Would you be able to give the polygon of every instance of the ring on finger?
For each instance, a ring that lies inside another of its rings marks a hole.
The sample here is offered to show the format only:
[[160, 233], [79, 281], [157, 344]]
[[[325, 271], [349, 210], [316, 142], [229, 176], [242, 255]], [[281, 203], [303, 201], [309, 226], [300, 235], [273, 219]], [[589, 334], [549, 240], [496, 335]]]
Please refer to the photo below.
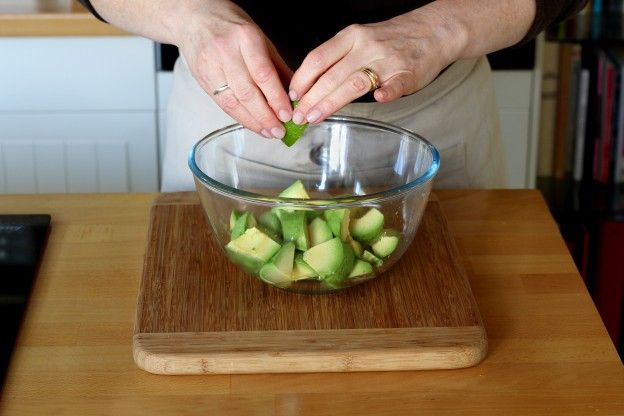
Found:
[[364, 73], [369, 79], [371, 84], [370, 87], [369, 91], [371, 92], [379, 88], [380, 86], [380, 80], [379, 76], [375, 71], [368, 67], [363, 67], [360, 71]]
[[230, 88], [228, 84], [223, 84], [223, 85], [215, 89], [214, 88], [213, 95], [215, 95], [215, 96], [222, 92], [223, 92]]

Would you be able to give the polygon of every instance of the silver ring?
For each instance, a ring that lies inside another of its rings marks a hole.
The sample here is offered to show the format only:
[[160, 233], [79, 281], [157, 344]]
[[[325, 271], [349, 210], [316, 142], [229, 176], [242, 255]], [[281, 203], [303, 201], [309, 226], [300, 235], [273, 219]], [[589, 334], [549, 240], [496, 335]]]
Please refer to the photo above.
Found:
[[213, 95], [215, 95], [215, 96], [224, 91], [230, 88], [227, 84], [225, 84], [217, 88], [213, 91]]

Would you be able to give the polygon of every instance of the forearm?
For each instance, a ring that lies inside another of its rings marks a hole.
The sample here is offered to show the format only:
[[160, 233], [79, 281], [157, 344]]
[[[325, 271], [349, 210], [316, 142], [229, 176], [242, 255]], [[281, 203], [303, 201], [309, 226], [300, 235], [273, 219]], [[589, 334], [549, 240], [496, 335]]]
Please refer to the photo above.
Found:
[[441, 28], [447, 40], [454, 59], [467, 59], [477, 57], [507, 47], [514, 45], [521, 41], [527, 33], [534, 20], [536, 12], [536, 0], [437, 0], [411, 13], [413, 18], [421, 19], [426, 18], [439, 19]]

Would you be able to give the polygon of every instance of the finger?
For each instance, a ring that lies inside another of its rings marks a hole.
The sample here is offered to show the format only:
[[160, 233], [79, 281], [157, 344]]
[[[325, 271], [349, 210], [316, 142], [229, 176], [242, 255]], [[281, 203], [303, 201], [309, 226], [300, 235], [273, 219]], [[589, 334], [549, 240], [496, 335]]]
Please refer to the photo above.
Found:
[[263, 129], [261, 125], [240, 103], [230, 89], [223, 91], [214, 96], [214, 91], [221, 86], [228, 84], [225, 75], [222, 70], [213, 66], [206, 65], [194, 76], [204, 91], [211, 96], [218, 106], [239, 123], [250, 130], [254, 131], [268, 138], [272, 137], [268, 130]]
[[305, 58], [300, 67], [295, 71], [290, 84], [289, 94], [291, 99], [298, 99], [308, 92], [308, 91], [320, 76], [336, 63], [346, 56], [351, 49], [353, 45], [352, 37], [341, 31], [335, 36], [310, 52]]
[[[352, 84], [350, 85], [354, 90], [349, 95], [352, 100], [367, 93], [370, 86], [369, 78], [362, 73], [363, 79], [360, 75], [352, 78], [354, 74], [353, 70], [357, 67], [357, 61], [361, 61], [349, 55], [337, 63], [318, 79], [318, 80], [300, 100], [296, 109], [293, 115], [293, 121], [297, 124], [316, 121], [315, 113], [311, 111], [321, 100], [328, 96], [346, 83], [348, 78]], [[340, 104], [336, 103], [329, 106], [333, 108]], [[344, 103], [338, 108], [342, 108], [346, 103]], [[365, 80], [364, 84], [359, 80]], [[352, 94], [359, 94], [354, 96]]]
[[234, 62], [229, 61], [229, 66], [223, 69], [227, 76], [230, 87], [238, 101], [260, 124], [263, 129], [270, 132], [272, 137], [281, 139], [285, 134], [285, 130], [282, 124], [268, 104], [264, 96], [249, 73], [241, 55], [239, 55]]
[[389, 102], [397, 99], [403, 96], [414, 92], [419, 88], [417, 88], [414, 76], [408, 71], [404, 71], [397, 74], [388, 79], [388, 80], [381, 83], [381, 87], [374, 92], [374, 98], [379, 102]]
[[285, 122], [291, 119], [292, 114], [291, 103], [272, 60], [266, 44], [262, 38], [254, 38], [244, 41], [241, 45], [241, 51], [243, 59], [254, 83], [258, 86], [268, 104], [281, 121]]
[[345, 81], [334, 90], [324, 97], [313, 107], [309, 111], [306, 116], [306, 121], [310, 123], [318, 123], [338, 111], [347, 104], [369, 92], [371, 87], [371, 82], [368, 76], [361, 71], [358, 71], [348, 76]]

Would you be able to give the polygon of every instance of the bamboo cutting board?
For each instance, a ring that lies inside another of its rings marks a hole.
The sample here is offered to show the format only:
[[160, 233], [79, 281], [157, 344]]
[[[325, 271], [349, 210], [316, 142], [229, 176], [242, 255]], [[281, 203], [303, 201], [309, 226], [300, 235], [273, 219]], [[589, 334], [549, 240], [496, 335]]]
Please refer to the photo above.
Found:
[[138, 300], [133, 348], [135, 362], [141, 368], [152, 373], [171, 374], [372, 371], [461, 368], [478, 364], [486, 354], [487, 342], [484, 328], [458, 253], [437, 200], [430, 200], [413, 243], [398, 263], [378, 278], [343, 291], [325, 295], [307, 295], [290, 293], [273, 287], [239, 271], [223, 254], [211, 235], [211, 231], [194, 192], [161, 195], [152, 207], [149, 233]]

